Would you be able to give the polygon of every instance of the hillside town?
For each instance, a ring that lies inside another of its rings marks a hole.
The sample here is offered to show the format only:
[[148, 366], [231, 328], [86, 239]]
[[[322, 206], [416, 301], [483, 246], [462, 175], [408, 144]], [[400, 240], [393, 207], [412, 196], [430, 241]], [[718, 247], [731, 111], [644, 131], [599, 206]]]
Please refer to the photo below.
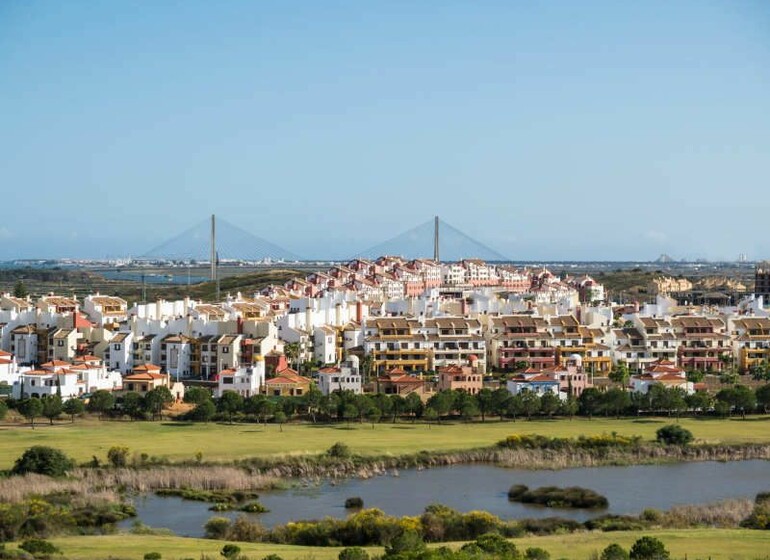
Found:
[[762, 296], [750, 295], [733, 307], [681, 305], [666, 295], [666, 289], [679, 288], [683, 280], [660, 278], [655, 303], [614, 303], [606, 299], [604, 287], [590, 276], [560, 277], [545, 269], [517, 269], [472, 259], [449, 263], [384, 256], [372, 261], [359, 259], [249, 294], [227, 294], [221, 301], [205, 303], [188, 298], [130, 305], [121, 298], [96, 293], [81, 299], [54, 294], [20, 298], [7, 293], [0, 295], [0, 395], [21, 398], [59, 394], [63, 399], [84, 398], [98, 390], [145, 393], [159, 386], [168, 387], [175, 398], [182, 399], [186, 386], [204, 384], [218, 396], [230, 389], [242, 395], [302, 396], [314, 385], [325, 395], [337, 390], [406, 395], [415, 393], [424, 401], [438, 390], [457, 389], [474, 394], [486, 386], [505, 387], [514, 395], [524, 391], [550, 392], [564, 399], [596, 385], [617, 367], [628, 369], [627, 390], [646, 393], [655, 383], [692, 393], [706, 387], [689, 379], [688, 372], [746, 372], [765, 365], [770, 358], [770, 313], [764, 309]]

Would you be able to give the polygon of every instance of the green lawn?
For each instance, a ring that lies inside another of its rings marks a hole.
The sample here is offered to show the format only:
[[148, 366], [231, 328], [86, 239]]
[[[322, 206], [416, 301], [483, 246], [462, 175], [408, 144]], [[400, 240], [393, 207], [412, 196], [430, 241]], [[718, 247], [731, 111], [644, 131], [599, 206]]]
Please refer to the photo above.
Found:
[[[25, 449], [35, 444], [55, 446], [82, 462], [96, 456], [103, 460], [110, 446], [120, 445], [129, 447], [132, 452], [165, 457], [173, 461], [193, 459], [197, 451], [202, 451], [204, 461], [223, 461], [258, 456], [267, 457], [291, 454], [318, 453], [327, 449], [336, 441], [344, 441], [357, 453], [367, 455], [391, 454], [396, 455], [424, 450], [435, 451], [460, 450], [491, 445], [511, 433], [538, 433], [543, 435], [569, 437], [616, 432], [626, 436], [639, 435], [646, 439], [654, 439], [656, 430], [670, 419], [573, 419], [503, 422], [493, 419], [483, 423], [434, 425], [402, 423], [363, 424], [316, 426], [303, 424], [285, 425], [281, 433], [277, 425], [237, 424], [185, 424], [169, 422], [124, 422], [81, 420], [72, 424], [65, 422], [51, 426], [41, 423], [33, 431], [28, 425], [0, 424], [0, 468], [8, 468]], [[735, 419], [681, 420], [681, 425], [691, 430], [698, 440], [710, 442], [770, 442], [770, 416], [756, 416], [745, 420]]]
[[[678, 559], [749, 560], [770, 558], [770, 531], [733, 530], [729, 529], [689, 529], [639, 532], [584, 533], [513, 539], [521, 551], [533, 546], [541, 547], [550, 552], [553, 559], [587, 560], [593, 552], [600, 551], [610, 543], [616, 542], [628, 549], [635, 540], [644, 535], [660, 538], [672, 554], [672, 559]], [[110, 557], [130, 559], [141, 559], [145, 553], [153, 551], [160, 552], [165, 560], [188, 558], [200, 559], [203, 554], [216, 558], [225, 542], [191, 538], [119, 534], [107, 536], [83, 536], [52, 539], [68, 559], [92, 560]], [[318, 548], [265, 544], [238, 543], [244, 554], [253, 559], [260, 559], [269, 554], [278, 554], [286, 560], [304, 559], [325, 560], [336, 559], [340, 548]], [[370, 553], [381, 554], [382, 548], [370, 548]]]

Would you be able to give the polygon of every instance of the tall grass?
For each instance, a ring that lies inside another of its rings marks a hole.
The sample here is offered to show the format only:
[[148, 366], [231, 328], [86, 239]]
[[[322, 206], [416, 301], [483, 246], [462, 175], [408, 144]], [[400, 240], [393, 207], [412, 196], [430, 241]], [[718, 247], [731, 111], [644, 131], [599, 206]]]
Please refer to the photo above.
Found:
[[66, 492], [96, 500], [120, 501], [118, 491], [125, 491], [133, 493], [143, 493], [161, 489], [174, 489], [187, 488], [197, 490], [262, 490], [276, 487], [280, 481], [274, 477], [257, 473], [253, 474], [242, 468], [231, 466], [181, 466], [179, 467], [160, 467], [144, 469], [76, 469], [68, 479], [57, 479], [39, 475], [31, 474], [0, 479], [0, 502], [18, 502], [32, 495], [47, 495], [55, 493]]
[[662, 515], [661, 526], [665, 528], [683, 528], [702, 527], [735, 528], [739, 526], [740, 522], [750, 515], [754, 505], [750, 499], [731, 499], [713, 503], [697, 505], [682, 505], [673, 507]]

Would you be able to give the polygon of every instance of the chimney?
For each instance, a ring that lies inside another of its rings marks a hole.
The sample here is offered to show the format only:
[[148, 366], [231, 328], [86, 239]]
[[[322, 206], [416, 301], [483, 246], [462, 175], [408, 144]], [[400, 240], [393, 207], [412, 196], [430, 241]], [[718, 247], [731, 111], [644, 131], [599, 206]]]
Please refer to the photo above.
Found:
[[357, 301], [356, 304], [356, 321], [360, 324], [362, 321], [363, 310], [363, 306], [361, 301]]
[[341, 303], [336, 303], [335, 306], [335, 326], [339, 327], [342, 326], [341, 313]]
[[162, 312], [162, 301], [161, 299], [157, 299], [155, 305], [155, 312], [156, 316], [155, 318], [159, 320], [161, 318]]
[[312, 300], [308, 299], [308, 305], [305, 312], [305, 328], [310, 334], [312, 331], [312, 316], [311, 301]]
[[243, 321], [242, 317], [238, 316], [236, 320], [237, 334], [243, 334]]

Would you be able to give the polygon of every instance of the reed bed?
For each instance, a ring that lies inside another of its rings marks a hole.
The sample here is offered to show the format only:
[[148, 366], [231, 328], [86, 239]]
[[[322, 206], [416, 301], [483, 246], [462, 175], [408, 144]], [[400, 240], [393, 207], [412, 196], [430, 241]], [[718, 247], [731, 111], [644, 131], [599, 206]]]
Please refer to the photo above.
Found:
[[58, 479], [40, 475], [31, 474], [0, 479], [0, 502], [18, 502], [35, 495], [41, 496], [66, 492], [93, 500], [120, 501], [119, 491], [134, 493], [143, 493], [161, 489], [226, 490], [261, 490], [275, 488], [281, 481], [269, 475], [258, 473], [252, 473], [242, 468], [231, 466], [173, 466], [142, 469], [121, 468], [117, 469], [76, 469], [70, 477]]
[[754, 506], [753, 501], [748, 499], [731, 499], [714, 503], [697, 505], [685, 505], [675, 506], [663, 514], [661, 526], [667, 528], [684, 528], [701, 527], [734, 528], [738, 527], [742, 521], [750, 515]]

